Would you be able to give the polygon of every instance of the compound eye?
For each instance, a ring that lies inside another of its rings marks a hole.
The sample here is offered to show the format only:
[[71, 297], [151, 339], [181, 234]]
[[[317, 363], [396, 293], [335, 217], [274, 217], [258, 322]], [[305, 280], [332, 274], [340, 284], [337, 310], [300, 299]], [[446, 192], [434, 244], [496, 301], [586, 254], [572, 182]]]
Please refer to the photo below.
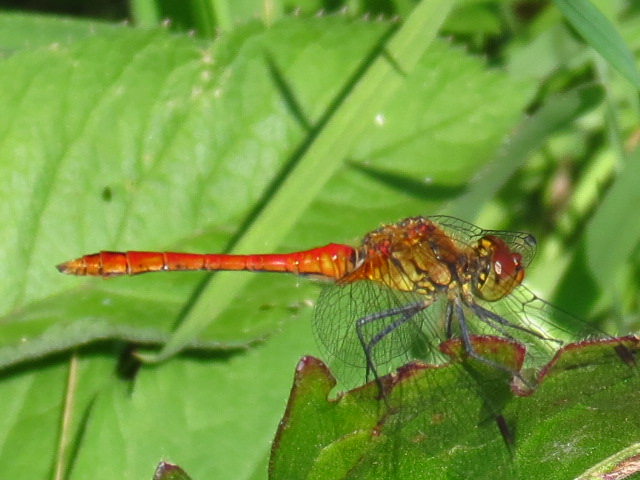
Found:
[[486, 271], [484, 278], [481, 278], [476, 289], [477, 294], [482, 298], [488, 301], [496, 301], [506, 296], [512, 292], [514, 288], [520, 284], [524, 278], [524, 269], [521, 254], [511, 251], [506, 243], [498, 237], [492, 236], [487, 236], [480, 239], [479, 246], [479, 255], [488, 259], [488, 271]]

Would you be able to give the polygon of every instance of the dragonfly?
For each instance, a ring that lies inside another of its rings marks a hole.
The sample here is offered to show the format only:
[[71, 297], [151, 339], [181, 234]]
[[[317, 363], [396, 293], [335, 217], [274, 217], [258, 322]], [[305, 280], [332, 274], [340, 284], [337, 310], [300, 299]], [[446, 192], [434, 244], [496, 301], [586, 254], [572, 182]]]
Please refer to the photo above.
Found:
[[532, 390], [535, 386], [517, 370], [479, 354], [474, 344], [475, 339], [489, 336], [500, 337], [524, 346], [526, 353], [522, 366], [522, 371], [540, 369], [565, 342], [595, 333], [588, 324], [568, 315], [539, 298], [522, 284], [527, 269], [536, 253], [536, 241], [533, 235], [526, 233], [482, 229], [468, 222], [449, 216], [409, 217], [381, 227], [365, 235], [358, 247], [333, 243], [320, 247], [291, 253], [245, 255], [134, 251], [121, 252], [103, 251], [57, 265], [59, 272], [72, 275], [106, 277], [170, 271], [234, 271], [279, 272], [318, 277], [331, 281], [321, 292], [314, 311], [314, 329], [319, 342], [333, 359], [365, 373], [365, 380], [374, 379], [383, 391], [382, 376], [415, 359], [439, 365], [450, 359], [437, 348], [439, 344], [455, 339], [460, 342], [465, 355], [506, 372]]

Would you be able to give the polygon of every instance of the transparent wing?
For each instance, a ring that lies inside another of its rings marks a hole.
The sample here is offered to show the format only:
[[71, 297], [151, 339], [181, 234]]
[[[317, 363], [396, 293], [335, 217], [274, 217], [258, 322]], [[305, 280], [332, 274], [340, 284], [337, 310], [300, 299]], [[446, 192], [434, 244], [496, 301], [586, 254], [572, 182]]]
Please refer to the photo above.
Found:
[[367, 367], [367, 356], [380, 375], [390, 372], [413, 358], [412, 351], [415, 347], [416, 339], [421, 337], [424, 327], [435, 333], [441, 328], [436, 319], [443, 316], [442, 302], [436, 302], [436, 298], [392, 289], [378, 283], [369, 281], [357, 281], [352, 283], [329, 285], [323, 288], [314, 312], [314, 331], [319, 342], [330, 356], [352, 367], [360, 369], [360, 381], [364, 380], [364, 371]]
[[314, 330], [317, 338], [329, 357], [336, 360], [332, 366], [339, 369], [335, 372], [344, 379], [346, 386], [353, 386], [391, 372], [410, 361], [417, 360], [436, 365], [447, 362], [449, 358], [441, 352], [440, 343], [453, 339], [463, 339], [473, 336], [494, 336], [522, 344], [526, 349], [523, 368], [541, 368], [553, 358], [559, 348], [569, 343], [585, 339], [610, 338], [595, 327], [544, 301], [524, 286], [519, 286], [508, 296], [496, 302], [488, 302], [477, 299], [466, 305], [459, 316], [449, 308], [450, 302], [445, 296], [428, 296], [398, 291], [370, 281], [359, 281], [348, 284], [325, 286], [320, 296], [314, 315]]
[[500, 301], [489, 307], [509, 321], [526, 329], [514, 336], [527, 347], [527, 358], [525, 366], [532, 367], [540, 367], [550, 361], [559, 348], [569, 343], [587, 339], [597, 339], [612, 338], [596, 327], [556, 307], [540, 298], [527, 288], [521, 285], [516, 288], [511, 294]]
[[481, 237], [485, 234], [485, 231], [479, 227], [463, 220], [453, 217], [442, 215], [435, 216], [425, 217], [441, 226], [448, 233], [460, 240], [469, 243]]
[[[371, 281], [358, 281], [353, 283], [329, 285], [323, 289], [314, 313], [314, 331], [319, 344], [324, 348], [333, 370], [345, 386], [352, 387], [371, 379], [393, 372], [412, 360], [440, 366], [452, 359], [442, 351], [441, 344], [453, 340], [468, 340], [473, 336], [494, 336], [524, 345], [528, 348], [527, 355], [536, 361], [528, 361], [529, 366], [542, 366], [542, 360], [549, 360], [563, 343], [558, 338], [559, 322], [551, 323], [545, 318], [549, 313], [562, 314], [524, 288], [516, 298], [493, 303], [485, 302], [466, 308], [457, 315], [451, 307], [452, 301], [444, 295], [429, 296], [395, 290]], [[582, 325], [578, 320], [566, 315], [576, 323]], [[569, 337], [566, 333], [561, 338]]]

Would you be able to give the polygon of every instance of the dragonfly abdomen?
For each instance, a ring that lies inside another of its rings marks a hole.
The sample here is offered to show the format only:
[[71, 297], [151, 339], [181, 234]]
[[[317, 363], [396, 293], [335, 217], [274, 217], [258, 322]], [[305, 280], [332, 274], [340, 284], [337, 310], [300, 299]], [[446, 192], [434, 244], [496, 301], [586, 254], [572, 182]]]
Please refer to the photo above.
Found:
[[242, 255], [216, 254], [196, 254], [172, 252], [159, 252], [137, 251], [120, 252], [104, 251], [84, 256], [56, 266], [63, 273], [74, 275], [108, 277], [163, 271], [195, 271], [199, 270], [210, 271], [228, 270], [235, 271], [259, 271], [317, 275], [335, 279], [340, 278], [353, 268], [355, 253], [353, 249], [345, 245], [331, 244], [325, 246], [304, 251], [286, 254]]

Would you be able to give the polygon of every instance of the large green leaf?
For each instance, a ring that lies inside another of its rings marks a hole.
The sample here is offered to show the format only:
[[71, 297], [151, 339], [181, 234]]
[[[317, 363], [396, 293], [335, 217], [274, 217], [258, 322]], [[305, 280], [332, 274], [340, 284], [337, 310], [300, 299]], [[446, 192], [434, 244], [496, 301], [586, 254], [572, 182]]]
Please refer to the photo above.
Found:
[[[386, 404], [380, 399], [375, 382], [334, 399], [327, 398], [335, 381], [323, 364], [312, 358], [304, 359], [298, 367], [293, 391], [272, 452], [271, 478], [355, 479], [364, 478], [424, 479], [439, 478], [487, 478], [526, 479], [575, 478], [589, 471], [612, 474], [637, 453], [639, 419], [636, 398], [640, 376], [615, 353], [612, 342], [567, 345], [547, 368], [541, 383], [533, 394], [525, 397], [509, 393], [499, 401], [504, 407], [494, 411], [488, 405], [495, 405], [498, 391], [488, 377], [484, 377], [485, 387], [492, 386], [480, 392], [466, 381], [459, 364], [449, 364], [438, 368], [408, 367], [395, 378], [385, 378], [389, 389]], [[488, 346], [489, 358], [497, 360], [515, 346], [485, 339], [475, 347]], [[629, 353], [638, 351], [638, 339], [628, 338], [621, 341]], [[617, 459], [618, 463], [600, 464], [606, 458]], [[497, 425], [496, 418], [500, 418], [504, 428]]]

